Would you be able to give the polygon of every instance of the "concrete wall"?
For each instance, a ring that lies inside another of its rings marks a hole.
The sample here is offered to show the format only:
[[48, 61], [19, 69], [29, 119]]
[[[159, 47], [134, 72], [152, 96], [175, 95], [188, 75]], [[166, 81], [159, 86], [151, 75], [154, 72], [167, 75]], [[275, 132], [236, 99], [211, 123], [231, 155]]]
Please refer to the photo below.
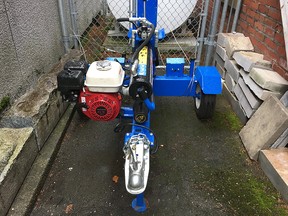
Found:
[[[4, 96], [8, 96], [13, 100], [25, 93], [27, 89], [31, 88], [42, 74], [48, 72], [64, 53], [59, 17], [58, 4], [57, 0], [51, 1], [46, 1], [24, 0], [19, 1], [13, 0], [0, 0], [0, 64], [0, 101]], [[77, 2], [79, 19], [79, 28], [82, 31], [90, 24], [93, 17], [100, 9], [102, 1], [82, 0]], [[66, 17], [68, 24], [68, 29], [72, 35], [68, 3], [68, 0], [64, 0], [66, 12]]]
[[[276, 71], [288, 81], [288, 70], [285, 50], [285, 46], [283, 28], [284, 23], [282, 24], [280, 5], [279, 0], [273, 0], [269, 1], [263, 0], [243, 0], [243, 3], [237, 27], [237, 31], [242, 32], [247, 36], [249, 36], [254, 46], [256, 51], [264, 54], [265, 58], [273, 62], [273, 69]], [[285, 23], [286, 26], [288, 23]]]

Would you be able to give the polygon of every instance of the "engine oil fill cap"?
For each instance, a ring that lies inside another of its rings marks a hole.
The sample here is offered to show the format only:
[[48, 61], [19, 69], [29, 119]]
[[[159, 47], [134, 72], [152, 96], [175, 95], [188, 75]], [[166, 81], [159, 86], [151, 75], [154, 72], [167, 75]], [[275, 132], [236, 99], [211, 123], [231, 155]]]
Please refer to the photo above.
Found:
[[111, 62], [107, 60], [103, 60], [105, 61], [98, 61], [96, 64], [96, 66], [97, 70], [102, 71], [106, 71], [111, 70], [112, 66], [111, 67]]

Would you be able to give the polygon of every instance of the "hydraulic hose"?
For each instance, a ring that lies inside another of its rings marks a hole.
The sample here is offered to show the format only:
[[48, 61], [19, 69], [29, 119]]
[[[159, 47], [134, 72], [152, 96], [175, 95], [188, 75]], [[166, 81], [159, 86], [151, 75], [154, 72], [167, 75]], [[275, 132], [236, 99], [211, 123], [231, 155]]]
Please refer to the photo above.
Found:
[[129, 20], [129, 18], [119, 18], [118, 17], [117, 22], [129, 22], [133, 24], [135, 28], [137, 28], [136, 24], [132, 21]]
[[[150, 25], [152, 29], [149, 35], [144, 41], [135, 51], [132, 56], [131, 61], [132, 65], [133, 64], [137, 56], [142, 49], [142, 48], [148, 44], [150, 40], [153, 36], [155, 32], [155, 26], [151, 23], [146, 21], [145, 20], [146, 24]], [[118, 18], [117, 21], [120, 22], [129, 22], [133, 24], [135, 26], [136, 26], [135, 23], [128, 18]]]
[[129, 18], [119, 18], [118, 17], [117, 22], [129, 22]]
[[152, 28], [152, 29], [149, 35], [145, 40], [135, 51], [132, 56], [131, 61], [133, 63], [141, 50], [142, 50], [142, 48], [148, 44], [150, 40], [153, 36], [155, 32], [155, 26], [151, 23], [149, 23]]

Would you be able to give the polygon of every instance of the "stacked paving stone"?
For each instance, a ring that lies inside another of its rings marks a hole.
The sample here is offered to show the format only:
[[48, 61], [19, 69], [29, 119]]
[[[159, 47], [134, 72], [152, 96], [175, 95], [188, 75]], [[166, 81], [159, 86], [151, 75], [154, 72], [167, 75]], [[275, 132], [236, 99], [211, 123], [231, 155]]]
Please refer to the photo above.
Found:
[[250, 158], [254, 160], [258, 160], [264, 172], [285, 200], [288, 201], [288, 147], [288, 90], [280, 100], [273, 95], [268, 97], [242, 129], [239, 134]]
[[254, 49], [249, 38], [240, 33], [220, 33], [218, 37], [215, 56], [214, 63], [225, 82], [224, 83], [223, 93], [229, 101], [233, 109], [243, 123], [246, 124], [242, 129], [239, 134], [249, 156], [253, 160], [258, 160], [264, 172], [282, 195], [285, 200], [288, 201], [288, 172], [287, 174], [288, 163], [288, 82], [277, 73], [271, 69], [271, 63], [265, 60], [262, 54], [254, 52]]
[[249, 38], [244, 36], [242, 33], [220, 33], [218, 37], [215, 56], [214, 63], [222, 77], [225, 81], [224, 86], [224, 92], [228, 97], [232, 107], [243, 123], [246, 123], [252, 116], [266, 98], [267, 98], [271, 95], [274, 95], [279, 98], [288, 89], [288, 82], [277, 73], [271, 70], [271, 62], [264, 60], [264, 55], [254, 52], [254, 48]]
[[285, 135], [287, 136], [288, 120], [288, 109], [279, 99], [274, 96], [269, 96], [263, 103], [247, 123], [242, 129], [239, 134], [250, 158], [254, 160], [258, 160], [258, 157], [261, 150], [275, 148], [277, 145], [277, 148], [285, 147], [287, 144], [287, 137], [285, 139]]
[[[228, 99], [233, 109], [239, 117], [242, 122], [246, 125], [239, 134], [251, 159], [258, 160], [259, 151], [263, 149], [275, 148], [279, 148], [287, 146], [288, 138], [288, 117], [287, 113], [288, 95], [288, 82], [277, 73], [271, 69], [271, 62], [265, 60], [263, 55], [255, 52], [252, 44], [249, 38], [240, 33], [220, 33], [218, 37], [215, 56], [214, 63], [225, 82], [223, 92]], [[284, 125], [279, 128], [278, 127], [284, 120]], [[255, 118], [252, 118], [255, 112], [258, 113]], [[262, 128], [263, 124], [266, 127]], [[256, 141], [255, 137], [258, 137]]]

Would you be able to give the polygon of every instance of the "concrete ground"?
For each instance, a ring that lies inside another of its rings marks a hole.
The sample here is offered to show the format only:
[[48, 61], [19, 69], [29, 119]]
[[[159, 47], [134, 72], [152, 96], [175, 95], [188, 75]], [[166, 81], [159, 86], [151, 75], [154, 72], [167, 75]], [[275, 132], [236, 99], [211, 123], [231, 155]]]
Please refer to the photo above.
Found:
[[[158, 152], [151, 157], [150, 173], [145, 196], [148, 202], [148, 210], [142, 215], [184, 215], [214, 215], [288, 215], [287, 208], [280, 199], [279, 195], [260, 169], [257, 163], [249, 160], [238, 135], [241, 125], [224, 98], [220, 95], [217, 100], [216, 112], [212, 121], [201, 122], [196, 118], [192, 98], [156, 98], [156, 110], [152, 115], [152, 128], [157, 136], [159, 147]], [[124, 173], [123, 166], [124, 162], [122, 149], [124, 133], [116, 135], [113, 131], [115, 125], [119, 120], [105, 123], [82, 120], [76, 113], [61, 145], [61, 147], [48, 175], [45, 184], [38, 197], [31, 215], [98, 215], [102, 216], [111, 215], [119, 216], [124, 215], [138, 215], [131, 209], [131, 202], [134, 197], [126, 192], [124, 181]], [[112, 180], [115, 175], [119, 177], [118, 183]]]

